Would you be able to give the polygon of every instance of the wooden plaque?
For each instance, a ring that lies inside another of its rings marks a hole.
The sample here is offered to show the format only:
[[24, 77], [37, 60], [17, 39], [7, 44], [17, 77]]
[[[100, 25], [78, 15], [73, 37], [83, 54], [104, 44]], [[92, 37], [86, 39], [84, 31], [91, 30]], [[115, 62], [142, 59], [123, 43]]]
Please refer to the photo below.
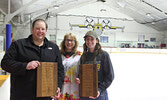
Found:
[[97, 64], [82, 64], [84, 65], [80, 65], [79, 68], [79, 76], [80, 80], [79, 91], [79, 96], [82, 97], [87, 97], [91, 96], [95, 97], [97, 96], [98, 86], [98, 77]]
[[41, 61], [40, 66], [37, 67], [37, 95], [35, 96], [40, 97], [48, 97], [57, 95], [56, 90], [57, 92], [57, 63], [51, 62], [42, 62]]

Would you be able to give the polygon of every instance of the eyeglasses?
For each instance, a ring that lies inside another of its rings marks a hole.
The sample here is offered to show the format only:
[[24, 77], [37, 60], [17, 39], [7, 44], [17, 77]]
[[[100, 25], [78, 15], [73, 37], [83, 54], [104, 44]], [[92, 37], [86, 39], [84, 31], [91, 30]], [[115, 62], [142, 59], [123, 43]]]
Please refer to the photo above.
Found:
[[66, 39], [65, 41], [68, 42], [75, 42], [75, 40]]

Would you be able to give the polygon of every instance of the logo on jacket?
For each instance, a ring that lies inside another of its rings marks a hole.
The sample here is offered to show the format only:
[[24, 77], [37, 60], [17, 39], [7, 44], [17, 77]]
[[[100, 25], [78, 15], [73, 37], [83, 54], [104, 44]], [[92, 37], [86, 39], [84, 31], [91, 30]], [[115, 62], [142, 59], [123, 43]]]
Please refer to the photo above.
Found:
[[49, 50], [52, 50], [52, 47], [48, 47]]
[[100, 64], [97, 64], [97, 69], [99, 72], [100, 68]]

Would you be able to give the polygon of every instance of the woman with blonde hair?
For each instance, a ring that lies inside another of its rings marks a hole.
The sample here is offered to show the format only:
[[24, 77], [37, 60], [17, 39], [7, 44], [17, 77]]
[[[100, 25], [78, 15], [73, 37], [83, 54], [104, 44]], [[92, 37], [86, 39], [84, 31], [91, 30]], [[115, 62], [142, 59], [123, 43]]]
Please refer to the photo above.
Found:
[[64, 67], [64, 74], [65, 72], [64, 81], [63, 87], [59, 100], [79, 100], [79, 87], [77, 83], [76, 84], [75, 80], [78, 75], [78, 71], [77, 71], [79, 66], [81, 54], [82, 53], [77, 50], [78, 44], [78, 42], [75, 35], [71, 33], [67, 33], [64, 37], [63, 41], [61, 42], [60, 47], [61, 48], [60, 51], [61, 54]]

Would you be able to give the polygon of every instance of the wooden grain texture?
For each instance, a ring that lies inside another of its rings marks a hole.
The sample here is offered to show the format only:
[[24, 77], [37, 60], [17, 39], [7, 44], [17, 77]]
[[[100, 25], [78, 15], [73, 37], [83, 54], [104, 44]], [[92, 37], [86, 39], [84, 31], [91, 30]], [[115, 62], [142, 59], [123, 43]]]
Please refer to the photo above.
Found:
[[57, 77], [57, 63], [51, 62], [41, 62], [37, 69], [37, 97], [48, 97], [58, 95], [56, 94], [57, 88], [57, 80], [58, 82]]
[[97, 96], [98, 82], [98, 75], [97, 68], [97, 64], [82, 64], [84, 65], [80, 65], [79, 68], [79, 77], [80, 79], [79, 92], [80, 97], [87, 97], [91, 96], [95, 97]]

